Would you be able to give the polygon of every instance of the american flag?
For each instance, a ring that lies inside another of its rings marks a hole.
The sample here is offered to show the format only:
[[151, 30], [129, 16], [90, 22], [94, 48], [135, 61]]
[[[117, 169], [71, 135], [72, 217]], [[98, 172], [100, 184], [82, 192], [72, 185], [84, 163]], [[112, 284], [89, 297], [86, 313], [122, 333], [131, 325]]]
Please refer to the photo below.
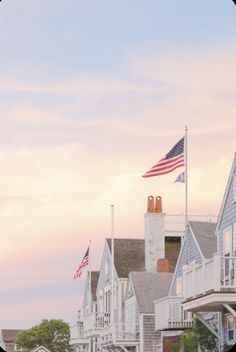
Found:
[[74, 279], [76, 279], [80, 278], [82, 274], [84, 269], [89, 263], [89, 246], [88, 248], [83, 259], [82, 260], [74, 275]]
[[168, 152], [164, 158], [163, 158], [148, 171], [142, 176], [144, 177], [150, 177], [162, 175], [169, 173], [180, 167], [184, 166], [184, 137], [183, 137], [176, 143], [172, 149]]

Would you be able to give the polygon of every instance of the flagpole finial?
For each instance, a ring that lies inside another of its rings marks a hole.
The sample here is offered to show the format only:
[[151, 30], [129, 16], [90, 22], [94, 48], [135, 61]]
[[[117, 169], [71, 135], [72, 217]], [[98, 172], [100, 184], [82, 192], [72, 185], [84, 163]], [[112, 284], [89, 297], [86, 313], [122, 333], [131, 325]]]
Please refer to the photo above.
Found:
[[188, 126], [186, 124], [185, 129], [186, 133], [188, 130]]

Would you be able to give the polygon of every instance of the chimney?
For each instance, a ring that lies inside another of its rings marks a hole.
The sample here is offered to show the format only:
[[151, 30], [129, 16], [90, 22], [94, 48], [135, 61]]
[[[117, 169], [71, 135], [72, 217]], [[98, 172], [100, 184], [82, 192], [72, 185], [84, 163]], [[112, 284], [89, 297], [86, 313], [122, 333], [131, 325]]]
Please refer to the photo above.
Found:
[[157, 260], [157, 272], [164, 273], [169, 273], [171, 272], [171, 268], [170, 261], [166, 258], [161, 258]]
[[144, 216], [145, 220], [145, 267], [146, 271], [151, 272], [156, 272], [156, 266], [157, 260], [165, 257], [165, 244], [164, 246], [165, 240], [165, 236], [164, 221], [165, 215], [162, 211], [162, 200], [160, 196], [155, 198], [149, 195], [147, 203], [147, 211]]

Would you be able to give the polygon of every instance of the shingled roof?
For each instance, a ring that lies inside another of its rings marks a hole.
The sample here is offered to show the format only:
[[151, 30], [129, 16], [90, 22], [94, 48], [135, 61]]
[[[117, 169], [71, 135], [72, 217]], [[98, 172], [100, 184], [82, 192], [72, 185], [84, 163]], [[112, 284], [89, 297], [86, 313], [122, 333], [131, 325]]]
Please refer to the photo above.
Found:
[[97, 286], [99, 275], [99, 271], [91, 271], [91, 288], [93, 299], [93, 301], [96, 301], [97, 300], [96, 295]]
[[173, 277], [173, 273], [162, 273], [156, 272], [158, 273], [142, 272], [131, 272], [130, 277], [132, 281], [134, 290], [138, 305], [140, 314], [143, 313], [149, 314], [154, 313], [154, 301], [162, 298], [168, 295], [168, 293]]
[[[143, 239], [129, 239], [121, 238], [119, 239], [114, 239], [114, 262], [116, 270], [118, 277], [123, 278], [127, 278], [130, 271], [145, 271], [145, 243]], [[106, 239], [111, 252], [111, 239]]]
[[193, 221], [189, 221], [189, 224], [195, 236], [201, 250], [204, 257], [205, 258], [211, 258], [213, 255], [217, 250], [217, 239], [215, 235], [216, 225], [216, 223], [208, 222]]
[[6, 343], [14, 343], [16, 339], [17, 334], [23, 330], [5, 329], [1, 329], [1, 332], [2, 338], [5, 344]]

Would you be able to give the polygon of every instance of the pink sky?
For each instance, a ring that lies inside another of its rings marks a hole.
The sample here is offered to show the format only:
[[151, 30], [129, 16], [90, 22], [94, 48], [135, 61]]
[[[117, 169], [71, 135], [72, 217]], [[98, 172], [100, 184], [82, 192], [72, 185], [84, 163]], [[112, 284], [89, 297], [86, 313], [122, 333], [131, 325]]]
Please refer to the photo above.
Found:
[[[25, 328], [37, 323], [43, 318], [63, 318], [70, 323], [74, 321], [81, 303], [84, 281], [72, 281], [73, 273], [82, 258], [91, 238], [93, 245], [93, 267], [98, 270], [104, 239], [110, 234], [110, 205], [115, 204], [115, 236], [137, 237], [142, 238], [144, 234], [143, 214], [146, 210], [146, 199], [148, 195], [162, 195], [165, 213], [184, 213], [184, 185], [172, 183], [181, 170], [162, 177], [145, 179], [140, 176], [165, 154], [183, 136], [185, 124], [189, 129], [188, 141], [189, 171], [189, 203], [190, 213], [198, 214], [211, 213], [217, 215], [236, 148], [236, 110], [235, 106], [236, 88], [236, 38], [222, 39], [191, 45], [191, 38], [180, 47], [171, 42], [162, 49], [158, 49], [154, 40], [146, 37], [143, 46], [127, 44], [126, 51], [120, 56], [119, 65], [111, 60], [109, 68], [93, 68], [69, 69], [69, 64], [57, 63], [59, 78], [54, 76], [54, 67], [45, 53], [29, 50], [27, 56], [28, 66], [18, 72], [18, 56], [8, 51], [6, 61], [15, 59], [8, 68], [0, 71], [1, 110], [0, 187], [1, 260], [0, 271], [2, 286], [0, 293], [0, 328]], [[2, 38], [15, 38], [16, 32], [10, 26]], [[72, 37], [72, 33], [60, 33], [67, 44]], [[16, 1], [12, 1], [10, 8], [2, 7], [9, 17]], [[28, 0], [24, 0], [24, 12], [30, 6]], [[42, 66], [36, 64], [36, 57], [42, 58]]]

